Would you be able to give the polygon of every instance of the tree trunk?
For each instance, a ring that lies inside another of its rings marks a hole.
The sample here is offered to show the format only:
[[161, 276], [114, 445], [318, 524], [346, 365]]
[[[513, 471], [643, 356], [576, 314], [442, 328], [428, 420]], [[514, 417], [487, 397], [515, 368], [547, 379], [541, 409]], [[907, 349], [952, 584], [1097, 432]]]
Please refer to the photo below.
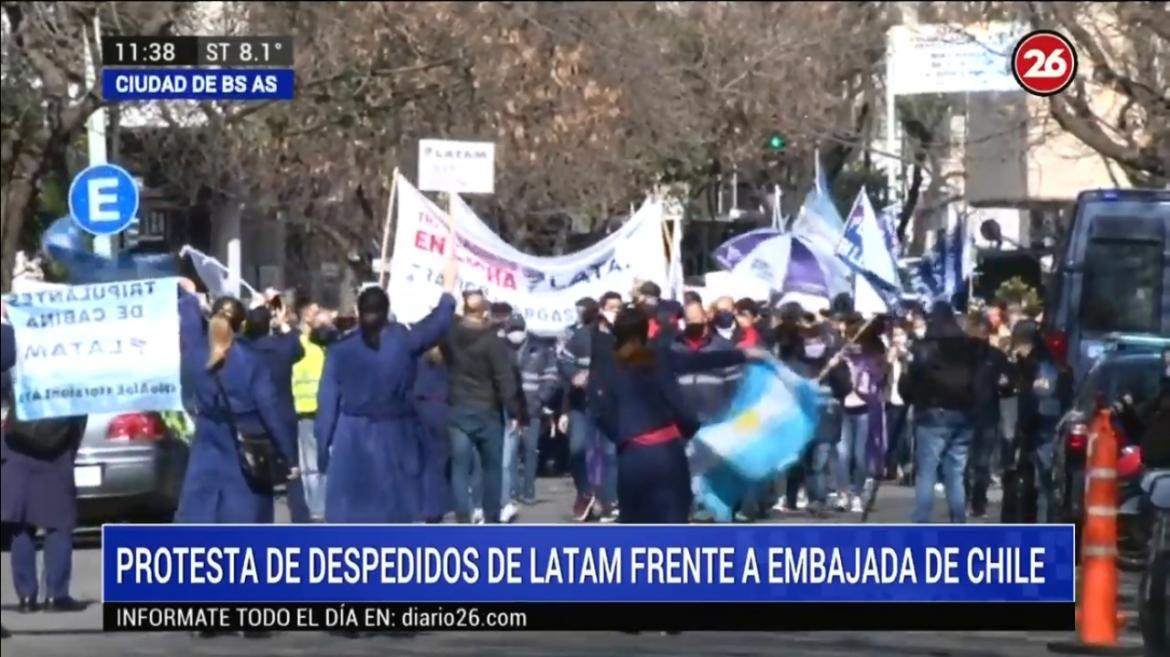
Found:
[[[2, 246], [0, 253], [0, 288], [6, 293], [11, 290], [11, 286], [16, 254], [21, 245], [21, 232], [26, 220], [32, 216], [35, 211], [37, 188], [37, 182], [40, 178], [45, 159], [35, 157], [29, 149], [23, 149], [16, 154], [11, 177], [4, 192], [4, 199], [0, 229], [0, 242]], [[42, 155], [46, 151], [39, 149]]]

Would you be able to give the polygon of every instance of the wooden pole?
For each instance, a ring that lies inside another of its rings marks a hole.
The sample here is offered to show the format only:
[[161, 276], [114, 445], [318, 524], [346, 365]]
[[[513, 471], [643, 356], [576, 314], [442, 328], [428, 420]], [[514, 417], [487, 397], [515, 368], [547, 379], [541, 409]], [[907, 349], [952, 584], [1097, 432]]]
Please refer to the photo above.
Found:
[[845, 349], [852, 345], [869, 327], [880, 315], [875, 315], [864, 323], [854, 336], [845, 342], [837, 353], [829, 361], [818, 375], [816, 380], [820, 382], [845, 356]]
[[399, 169], [396, 166], [392, 174], [392, 183], [388, 203], [381, 244], [380, 255], [380, 266], [382, 270], [379, 273], [379, 285], [384, 288], [388, 286], [390, 274], [387, 262], [388, 256], [389, 241], [394, 223], [394, 211], [399, 173]]

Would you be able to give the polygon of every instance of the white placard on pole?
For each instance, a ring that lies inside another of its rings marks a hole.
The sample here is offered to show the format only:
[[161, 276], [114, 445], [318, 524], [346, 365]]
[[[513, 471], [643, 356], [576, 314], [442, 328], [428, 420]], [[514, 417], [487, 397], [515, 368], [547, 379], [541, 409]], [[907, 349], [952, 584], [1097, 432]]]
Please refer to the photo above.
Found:
[[491, 142], [473, 142], [430, 139], [419, 140], [418, 188], [423, 191], [450, 192], [462, 194], [494, 194], [494, 165], [495, 145]]

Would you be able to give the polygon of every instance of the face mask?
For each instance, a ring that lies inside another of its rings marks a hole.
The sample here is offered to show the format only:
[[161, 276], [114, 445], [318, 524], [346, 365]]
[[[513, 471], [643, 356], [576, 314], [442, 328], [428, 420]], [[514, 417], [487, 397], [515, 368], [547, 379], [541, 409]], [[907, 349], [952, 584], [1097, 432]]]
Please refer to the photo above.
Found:
[[926, 333], [926, 327], [915, 327], [913, 331], [916, 338], [921, 339], [925, 337]]
[[319, 346], [324, 346], [329, 344], [335, 340], [337, 332], [333, 327], [325, 326], [313, 328], [310, 332], [309, 340], [313, 343]]
[[684, 331], [685, 336], [691, 339], [696, 339], [700, 338], [705, 334], [706, 326], [705, 324], [698, 323], [696, 324], [686, 324]]
[[813, 359], [818, 359], [824, 356], [826, 346], [824, 342], [818, 339], [819, 340], [805, 340], [803, 347], [803, 351], [806, 358]]
[[601, 314], [602, 316], [608, 324], [613, 325], [616, 319], [617, 311], [603, 311]]
[[724, 311], [716, 313], [712, 324], [720, 331], [734, 328], [735, 322], [734, 314]]
[[508, 341], [512, 344], [517, 346], [521, 344], [525, 341], [526, 337], [526, 333], [523, 331], [512, 331], [508, 332], [506, 336]]

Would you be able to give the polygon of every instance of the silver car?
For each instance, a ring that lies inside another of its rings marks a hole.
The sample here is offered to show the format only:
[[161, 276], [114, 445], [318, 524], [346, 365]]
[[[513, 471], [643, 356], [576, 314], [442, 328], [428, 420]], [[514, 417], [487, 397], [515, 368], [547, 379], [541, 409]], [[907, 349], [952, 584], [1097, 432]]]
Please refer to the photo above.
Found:
[[170, 521], [177, 506], [188, 457], [188, 445], [169, 428], [159, 413], [124, 413], [120, 414], [90, 414], [75, 462], [74, 474], [77, 487], [78, 519], [80, 526], [92, 526], [107, 522], [146, 521]]

